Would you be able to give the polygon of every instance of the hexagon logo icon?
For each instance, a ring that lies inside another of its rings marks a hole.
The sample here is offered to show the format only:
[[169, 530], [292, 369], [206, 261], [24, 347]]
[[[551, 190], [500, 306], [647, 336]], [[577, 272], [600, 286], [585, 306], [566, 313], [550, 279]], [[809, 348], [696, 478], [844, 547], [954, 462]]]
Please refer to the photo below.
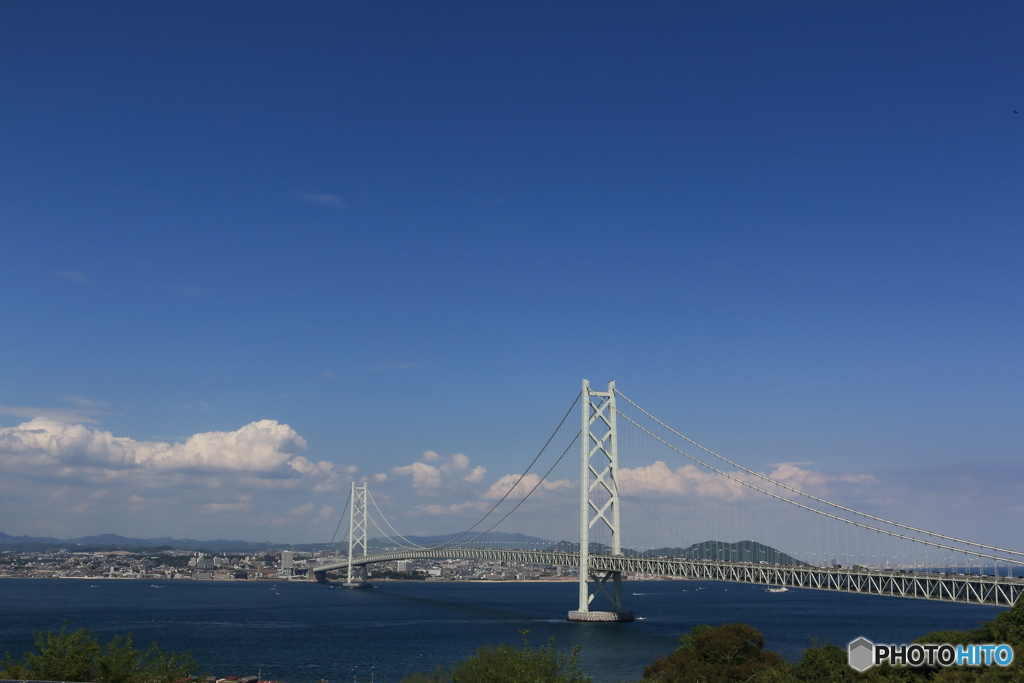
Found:
[[872, 667], [874, 663], [874, 644], [862, 636], [848, 644], [848, 662], [850, 667], [861, 673]]

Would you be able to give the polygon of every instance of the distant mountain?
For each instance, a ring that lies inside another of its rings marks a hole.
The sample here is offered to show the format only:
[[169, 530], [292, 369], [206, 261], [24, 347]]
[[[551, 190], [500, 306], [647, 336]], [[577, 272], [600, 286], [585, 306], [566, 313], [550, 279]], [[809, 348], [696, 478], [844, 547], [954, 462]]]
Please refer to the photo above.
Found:
[[0, 549], [9, 550], [39, 551], [65, 549], [70, 550], [112, 550], [169, 549], [206, 551], [211, 553], [230, 552], [256, 553], [262, 551], [274, 549], [291, 549], [305, 551], [314, 551], [327, 549], [329, 544], [287, 544], [218, 539], [203, 541], [192, 539], [174, 539], [169, 537], [151, 538], [150, 539], [126, 537], [114, 534], [105, 534], [66, 539], [47, 537], [13, 536], [0, 532]]
[[[471, 532], [467, 534], [449, 534], [425, 537], [419, 536], [407, 536], [406, 539], [416, 545], [430, 547], [445, 544], [449, 547], [457, 547], [470, 541], [472, 548], [516, 549], [535, 549], [549, 547], [555, 542], [550, 540], [518, 533], [498, 532], [485, 532], [481, 536], [480, 532]], [[388, 539], [374, 538], [368, 541], [368, 545], [374, 548], [381, 548], [394, 547], [396, 543]]]
[[[687, 548], [675, 547], [666, 547], [648, 550], [641, 552], [628, 548], [622, 548], [622, 554], [628, 556], [660, 557], [733, 561], [764, 562], [775, 564], [807, 564], [771, 547], [754, 541], [743, 541], [732, 543], [710, 540], [692, 545]], [[574, 553], [579, 552], [579, 543], [561, 541], [546, 549], [553, 551], [570, 552]], [[611, 554], [611, 547], [598, 543], [589, 543], [589, 552], [593, 554]]]
[[58, 539], [47, 537], [13, 536], [0, 532], [0, 549], [29, 551], [49, 549], [62, 542]]
[[671, 547], [653, 549], [643, 552], [644, 556], [657, 556], [697, 559], [752, 562], [766, 562], [771, 564], [798, 565], [806, 564], [772, 547], [753, 541], [746, 540], [734, 543], [729, 543], [711, 540], [694, 544], [687, 548]]
[[[575, 553], [579, 552], [580, 544], [564, 540], [544, 549], [548, 551]], [[608, 555], [612, 554], [612, 548], [604, 544], [593, 542], [588, 544], [588, 552], [592, 554], [597, 554]], [[623, 548], [622, 554], [628, 556], [636, 556], [641, 554], [634, 550], [629, 548]]]

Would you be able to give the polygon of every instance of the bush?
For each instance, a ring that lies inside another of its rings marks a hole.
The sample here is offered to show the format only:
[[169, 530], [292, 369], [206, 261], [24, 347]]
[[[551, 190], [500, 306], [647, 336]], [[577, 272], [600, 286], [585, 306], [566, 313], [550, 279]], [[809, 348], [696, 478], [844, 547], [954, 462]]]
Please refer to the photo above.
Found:
[[130, 633], [125, 636], [115, 635], [104, 649], [95, 634], [83, 628], [69, 633], [66, 622], [59, 632], [34, 632], [35, 652], [24, 653], [23, 662], [15, 662], [8, 652], [0, 665], [0, 678], [24, 680], [39, 680], [106, 683], [173, 683], [189, 676], [197, 670], [197, 664], [190, 653], [181, 654], [175, 653], [164, 654], [155, 643], [144, 651], [135, 649], [133, 637]]
[[402, 683], [591, 683], [591, 679], [580, 671], [577, 664], [579, 646], [574, 647], [569, 655], [557, 651], [554, 637], [545, 645], [539, 648], [531, 648], [526, 638], [530, 631], [520, 631], [523, 638], [523, 648], [517, 648], [509, 645], [487, 646], [478, 649], [472, 657], [456, 664], [449, 670], [440, 667], [430, 674], [412, 674], [402, 679]]
[[681, 646], [672, 654], [659, 659], [644, 669], [643, 680], [661, 683], [727, 683], [743, 681], [782, 681], [791, 680], [788, 663], [777, 653], [763, 650], [765, 642], [762, 634], [757, 629], [745, 624], [733, 623], [717, 627], [699, 626], [680, 638]]

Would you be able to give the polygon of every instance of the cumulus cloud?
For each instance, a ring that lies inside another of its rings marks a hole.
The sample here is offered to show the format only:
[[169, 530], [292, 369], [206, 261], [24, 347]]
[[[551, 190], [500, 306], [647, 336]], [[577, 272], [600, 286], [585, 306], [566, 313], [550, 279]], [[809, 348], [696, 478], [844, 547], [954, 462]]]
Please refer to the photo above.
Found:
[[15, 427], [0, 428], [0, 472], [37, 477], [73, 480], [120, 480], [139, 481], [147, 475], [167, 474], [202, 475], [205, 486], [215, 488], [221, 485], [220, 476], [244, 475], [267, 479], [305, 476], [324, 481], [334, 481], [342, 476], [331, 462], [314, 463], [295, 452], [307, 448], [306, 441], [289, 426], [272, 420], [260, 420], [230, 432], [206, 432], [193, 435], [183, 443], [140, 441], [80, 424], [70, 424], [47, 417], [38, 417]]
[[[462, 453], [456, 453], [444, 459], [436, 452], [432, 450], [426, 450], [422, 456], [422, 461], [405, 466], [395, 467], [391, 471], [400, 476], [411, 476], [413, 488], [420, 493], [438, 492], [443, 486], [445, 478], [454, 475], [460, 476], [461, 480], [472, 483], [479, 483], [486, 472], [486, 468], [479, 466], [465, 474], [470, 467], [470, 458]], [[386, 481], [386, 473], [374, 477], [383, 477], [377, 481]], [[434, 465], [428, 463], [439, 463]]]
[[692, 465], [684, 465], [672, 471], [663, 461], [657, 461], [651, 465], [633, 468], [619, 468], [619, 481], [620, 491], [625, 495], [650, 492], [655, 493], [675, 494], [683, 496], [694, 495], [713, 498], [735, 499], [743, 496], [743, 485], [718, 474], [701, 470]]
[[203, 504], [202, 509], [207, 512], [215, 514], [225, 512], [249, 512], [253, 510], [252, 496], [247, 494], [241, 494], [236, 497], [234, 502], [214, 502]]
[[530, 473], [524, 476], [521, 481], [519, 474], [507, 474], [500, 478], [490, 486], [480, 497], [485, 500], [496, 500], [502, 498], [507, 493], [513, 497], [523, 497], [529, 494], [537, 486], [539, 491], [550, 491], [560, 489], [571, 489], [575, 486], [567, 479], [540, 482], [540, 475]]
[[436, 504], [416, 507], [409, 512], [414, 515], [423, 515], [436, 516], [456, 514], [471, 512], [481, 513], [490, 508], [489, 504], [483, 501], [469, 501], [461, 503], [453, 504], [445, 506]]
[[[634, 468], [619, 468], [620, 489], [623, 494], [656, 493], [734, 500], [757, 493], [740, 482], [748, 482], [763, 489], [784, 494], [784, 490], [758, 477], [742, 472], [729, 473], [732, 478], [691, 465], [685, 465], [672, 470], [662, 461], [657, 461], [651, 465]], [[865, 485], [879, 483], [873, 476], [865, 474], [848, 474], [830, 475], [820, 472], [803, 469], [794, 464], [781, 464], [767, 476], [774, 480], [805, 492], [822, 495], [828, 492], [827, 483], [840, 482]]]
[[461, 453], [453, 454], [447, 463], [442, 464], [440, 468], [443, 473], [448, 474], [465, 470], [468, 468], [470, 460], [467, 456]]
[[463, 478], [464, 481], [472, 483], [480, 483], [487, 471], [484, 466], [476, 466], [470, 473]]
[[767, 476], [772, 479], [806, 492], [813, 492], [817, 491], [823, 493], [827, 491], [826, 485], [831, 482], [841, 482], [866, 485], [880, 483], [874, 476], [866, 474], [857, 474], [845, 473], [837, 475], [828, 475], [821, 472], [802, 469], [795, 463], [781, 464]]
[[307, 516], [313, 511], [314, 505], [311, 501], [304, 504], [293, 508], [285, 513], [285, 514], [293, 516]]
[[419, 491], [437, 489], [441, 487], [441, 473], [439, 469], [433, 466], [423, 462], [416, 462], [410, 465], [392, 468], [395, 473], [402, 476], [412, 476], [413, 482], [413, 487]]

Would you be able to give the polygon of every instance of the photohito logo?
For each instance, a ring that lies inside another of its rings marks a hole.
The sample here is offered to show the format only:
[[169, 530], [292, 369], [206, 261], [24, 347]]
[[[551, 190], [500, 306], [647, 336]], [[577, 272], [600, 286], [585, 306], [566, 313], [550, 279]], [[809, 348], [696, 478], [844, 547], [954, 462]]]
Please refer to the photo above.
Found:
[[887, 645], [876, 645], [862, 636], [848, 644], [848, 664], [858, 672], [863, 672], [872, 667], [883, 663], [916, 667], [927, 666], [985, 666], [996, 665], [1004, 667], [1013, 663], [1014, 655], [1012, 647], [1006, 644], [986, 644], [964, 645], [937, 644]]

